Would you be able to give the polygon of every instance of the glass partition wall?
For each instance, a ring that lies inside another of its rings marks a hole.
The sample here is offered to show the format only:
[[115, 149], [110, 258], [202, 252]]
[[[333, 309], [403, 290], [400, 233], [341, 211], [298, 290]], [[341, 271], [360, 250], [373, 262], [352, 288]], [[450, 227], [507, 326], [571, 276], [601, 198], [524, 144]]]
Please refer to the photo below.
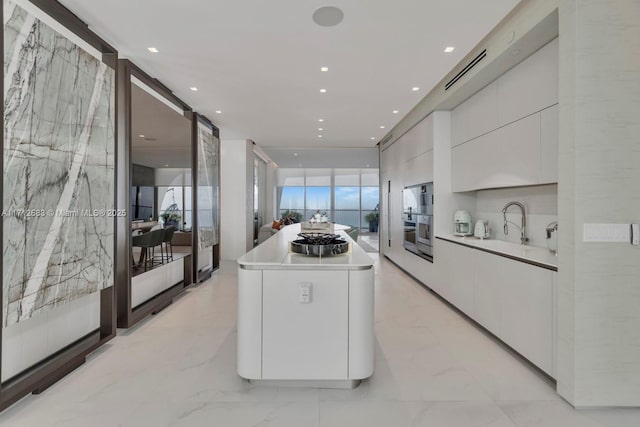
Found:
[[194, 221], [197, 231], [197, 251], [195, 255], [198, 281], [208, 278], [212, 271], [218, 268], [219, 258], [218, 248], [219, 243], [219, 146], [218, 129], [204, 117], [196, 114], [194, 118], [194, 132], [196, 152], [194, 159], [197, 171], [194, 182], [196, 189], [196, 204], [197, 216]]
[[118, 151], [124, 155], [119, 160], [118, 188], [126, 189], [118, 199], [118, 208], [127, 212], [126, 218], [118, 218], [117, 261], [117, 327], [130, 327], [147, 316], [164, 308], [193, 281], [193, 236], [191, 229], [194, 221], [193, 208], [194, 204], [192, 176], [193, 155], [192, 110], [157, 80], [153, 79], [128, 60], [118, 60]]
[[[159, 95], [138, 79], [133, 79], [131, 92], [132, 120], [131, 166], [132, 170], [131, 182], [132, 202], [131, 212], [133, 244], [132, 249], [131, 276], [136, 277], [192, 253], [192, 241], [191, 230], [192, 218], [191, 151], [191, 120], [184, 115], [184, 111], [176, 111], [176, 108], [158, 99]], [[165, 230], [160, 244], [144, 241], [153, 237], [148, 232], [159, 239], [161, 232], [155, 230]], [[147, 297], [152, 297], [155, 292], [147, 292], [136, 303], [143, 303]], [[170, 233], [174, 234], [169, 242]]]

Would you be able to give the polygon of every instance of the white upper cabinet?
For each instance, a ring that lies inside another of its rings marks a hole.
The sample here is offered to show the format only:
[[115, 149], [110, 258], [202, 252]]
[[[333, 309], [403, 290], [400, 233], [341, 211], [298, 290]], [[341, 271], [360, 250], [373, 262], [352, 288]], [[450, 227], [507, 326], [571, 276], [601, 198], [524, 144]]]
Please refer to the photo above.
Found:
[[452, 191], [468, 191], [487, 188], [496, 188], [517, 186], [534, 185], [539, 183], [540, 169], [540, 113], [537, 113], [468, 142], [452, 148]]
[[410, 160], [405, 163], [405, 176], [404, 185], [407, 186], [419, 184], [433, 181], [433, 163], [434, 153], [432, 149]]
[[421, 154], [432, 149], [433, 149], [433, 115], [429, 115], [401, 137], [399, 141], [404, 147], [404, 160], [407, 161], [415, 158]]
[[541, 111], [541, 134], [540, 175], [540, 183], [554, 183], [558, 181], [558, 157], [559, 125], [558, 104]]
[[498, 128], [498, 100], [497, 83], [493, 82], [477, 93], [452, 111], [451, 119], [452, 127], [452, 146], [456, 146]]
[[[497, 126], [502, 126], [558, 103], [558, 37], [497, 79], [497, 107], [498, 115]], [[487, 109], [492, 109], [494, 104], [487, 104]]]
[[555, 39], [500, 77], [490, 85], [467, 100], [452, 111], [452, 138], [451, 167], [453, 191], [468, 191], [481, 189], [533, 185], [558, 182], [558, 39]]

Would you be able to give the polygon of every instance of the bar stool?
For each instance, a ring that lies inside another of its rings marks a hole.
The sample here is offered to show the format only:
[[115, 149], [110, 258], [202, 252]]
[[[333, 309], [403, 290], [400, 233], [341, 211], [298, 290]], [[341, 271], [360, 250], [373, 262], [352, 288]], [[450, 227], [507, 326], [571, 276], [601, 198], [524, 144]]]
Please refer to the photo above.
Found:
[[174, 237], [175, 228], [172, 226], [170, 226], [166, 228], [165, 227], [164, 232], [163, 241], [167, 262], [169, 262], [169, 258], [173, 261], [172, 243], [173, 235]]
[[144, 266], [146, 272], [146, 265], [147, 251], [150, 246], [151, 242], [151, 233], [146, 233], [142, 234], [139, 234], [132, 237], [132, 247], [140, 247], [141, 251], [138, 263], [136, 265], [134, 260], [133, 262], [133, 267], [137, 269]]
[[[149, 232], [150, 238], [149, 247], [151, 250], [151, 257], [148, 257], [147, 262], [151, 264], [152, 269], [156, 263], [164, 264], [163, 242], [165, 230], [161, 228]], [[159, 263], [157, 260], [158, 256], [155, 256], [155, 247], [159, 246], [161, 253]], [[146, 270], [146, 263], [145, 264], [145, 272]]]

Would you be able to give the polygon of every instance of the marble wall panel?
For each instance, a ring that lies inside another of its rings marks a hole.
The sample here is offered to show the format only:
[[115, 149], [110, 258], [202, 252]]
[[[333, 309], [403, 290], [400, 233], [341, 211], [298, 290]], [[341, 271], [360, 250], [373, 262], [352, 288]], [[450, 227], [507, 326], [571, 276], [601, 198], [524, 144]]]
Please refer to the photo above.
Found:
[[219, 185], [218, 181], [219, 159], [219, 140], [215, 137], [211, 128], [198, 123], [198, 169], [197, 173], [198, 179], [197, 199], [198, 205], [198, 224], [199, 248], [205, 248], [210, 247], [218, 243], [218, 195]]
[[114, 219], [112, 210], [114, 206], [114, 113], [115, 75], [114, 70], [12, 2], [4, 0], [4, 109], [3, 266], [3, 326], [14, 324], [46, 310], [100, 290], [113, 284]]

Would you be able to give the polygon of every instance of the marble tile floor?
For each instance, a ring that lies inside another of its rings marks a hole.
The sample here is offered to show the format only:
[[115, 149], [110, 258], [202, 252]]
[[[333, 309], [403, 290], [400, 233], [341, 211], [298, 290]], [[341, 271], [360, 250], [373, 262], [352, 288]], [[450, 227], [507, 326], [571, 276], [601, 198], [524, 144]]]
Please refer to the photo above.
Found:
[[358, 240], [358, 244], [360, 244], [366, 252], [375, 253], [379, 253], [379, 236], [377, 232], [372, 232], [364, 231], [359, 234]]
[[354, 390], [276, 388], [252, 385], [236, 376], [236, 268], [234, 262], [223, 262], [222, 268], [210, 280], [190, 290], [164, 311], [129, 330], [121, 330], [116, 338], [90, 356], [84, 365], [40, 395], [30, 395], [0, 414], [0, 426], [83, 426], [101, 427], [106, 426], [202, 426], [351, 427], [355, 426], [380, 427], [428, 426], [437, 427], [628, 427], [640, 425], [640, 409], [613, 409], [575, 410], [556, 394], [551, 383], [510, 351], [420, 286], [389, 262], [376, 257], [376, 364], [374, 376]]

